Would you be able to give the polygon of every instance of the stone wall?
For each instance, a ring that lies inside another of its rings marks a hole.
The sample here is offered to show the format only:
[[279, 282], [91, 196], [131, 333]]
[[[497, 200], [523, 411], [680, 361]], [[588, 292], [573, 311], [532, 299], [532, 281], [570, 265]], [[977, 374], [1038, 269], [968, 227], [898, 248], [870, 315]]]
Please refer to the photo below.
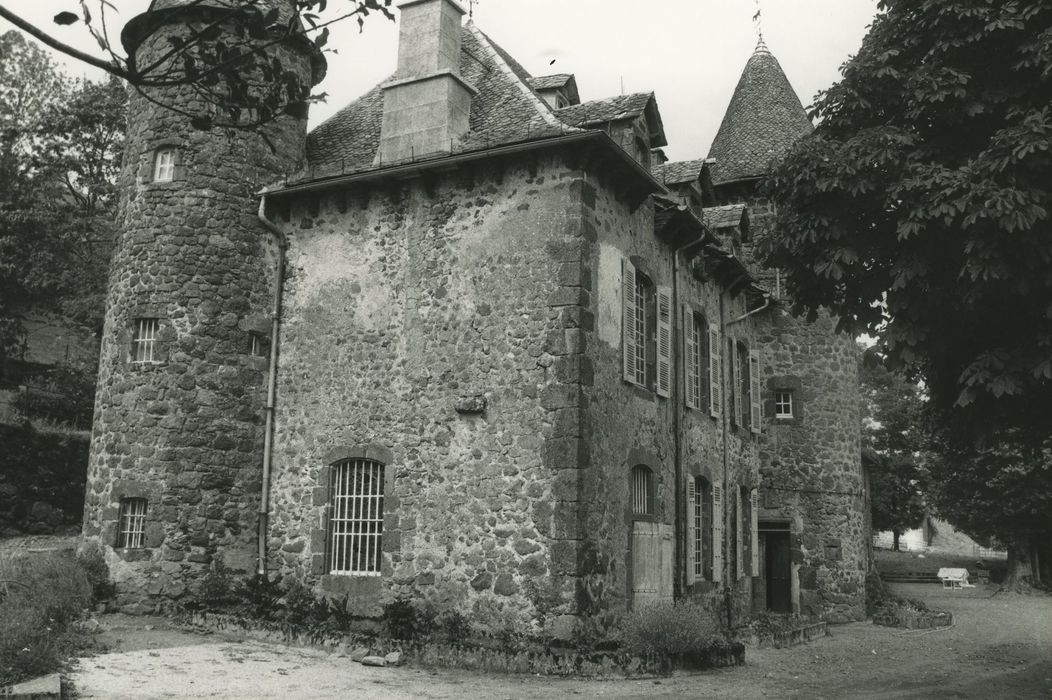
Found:
[[[250, 356], [249, 332], [268, 332], [275, 250], [270, 235], [257, 221], [255, 192], [301, 164], [305, 146], [305, 121], [285, 117], [266, 129], [274, 151], [258, 136], [249, 133], [193, 130], [185, 117], [157, 106], [132, 90], [127, 142], [120, 185], [119, 233], [112, 262], [97, 391], [84, 524], [85, 538], [103, 544], [118, 584], [119, 603], [140, 611], [183, 595], [219, 552], [233, 569], [252, 570], [259, 493], [266, 358]], [[148, 498], [145, 548], [115, 550], [121, 498]], [[133, 364], [131, 343], [137, 318], [158, 318], [157, 362]], [[136, 57], [142, 64], [171, 48], [166, 38], [186, 27], [165, 25], [143, 43]], [[209, 108], [184, 88], [155, 91], [151, 97], [195, 113]], [[161, 147], [175, 150], [175, 174], [171, 182], [153, 182], [154, 156]], [[289, 63], [306, 76], [310, 68], [308, 58], [277, 46]]]
[[[489, 165], [468, 166], [439, 180], [427, 178], [357, 185], [312, 198], [291, 198], [286, 222], [290, 243], [282, 333], [271, 538], [272, 566], [334, 596], [348, 595], [356, 612], [376, 615], [382, 603], [400, 594], [438, 598], [450, 607], [552, 626], [574, 609], [575, 558], [566, 542], [577, 485], [570, 479], [578, 454], [565, 448], [578, 423], [578, 376], [589, 372], [579, 359], [580, 301], [590, 293], [580, 277], [582, 174], [557, 157], [528, 154]], [[340, 459], [371, 456], [386, 466], [382, 576], [329, 575], [325, 549], [329, 466]]]

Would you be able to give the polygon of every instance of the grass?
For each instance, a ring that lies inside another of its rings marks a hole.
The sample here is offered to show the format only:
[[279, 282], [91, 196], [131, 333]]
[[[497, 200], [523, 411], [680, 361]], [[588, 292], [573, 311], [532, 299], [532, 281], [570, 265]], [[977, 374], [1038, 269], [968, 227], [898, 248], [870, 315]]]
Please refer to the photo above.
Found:
[[0, 687], [31, 678], [59, 671], [68, 657], [92, 644], [93, 636], [82, 630], [78, 622], [86, 608], [94, 601], [94, 591], [106, 589], [99, 576], [109, 577], [96, 565], [68, 554], [49, 553], [35, 556], [7, 555], [0, 559], [0, 683]]
[[983, 560], [983, 567], [977, 566], [978, 560], [973, 557], [935, 553], [896, 552], [878, 549], [874, 551], [877, 568], [883, 576], [915, 573], [935, 576], [940, 568], [966, 568], [973, 577], [980, 568], [985, 568], [993, 574], [998, 571], [1002, 577], [1007, 563], [1002, 560]]

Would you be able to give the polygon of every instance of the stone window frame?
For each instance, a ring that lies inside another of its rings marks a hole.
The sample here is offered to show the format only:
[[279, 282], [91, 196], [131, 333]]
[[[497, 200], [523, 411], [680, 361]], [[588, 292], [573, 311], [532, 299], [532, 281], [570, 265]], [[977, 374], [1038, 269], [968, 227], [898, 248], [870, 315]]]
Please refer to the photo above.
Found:
[[[175, 330], [167, 314], [167, 305], [160, 303], [142, 303], [134, 305], [128, 309], [126, 320], [118, 336], [118, 341], [123, 353], [124, 361], [130, 371], [152, 371], [167, 364], [170, 351], [176, 340]], [[156, 335], [153, 346], [153, 357], [151, 361], [136, 361], [135, 340], [139, 321], [146, 319], [157, 319]]]
[[[386, 464], [375, 459], [352, 458], [339, 460], [330, 465], [330, 505], [327, 538], [327, 574], [343, 576], [380, 576], [384, 536], [384, 510], [385, 476], [389, 469]], [[337, 521], [345, 526], [338, 532], [336, 527]], [[381, 478], [375, 478], [377, 469]]]
[[[378, 583], [392, 576], [391, 556], [401, 551], [401, 541], [399, 525], [399, 514], [400, 500], [395, 491], [395, 477], [396, 465], [394, 453], [390, 448], [376, 444], [363, 444], [330, 448], [320, 458], [312, 501], [319, 514], [311, 531], [310, 564], [311, 573], [319, 577], [325, 588], [327, 582], [337, 584], [330, 586], [332, 592], [346, 591], [346, 585], [358, 581], [372, 581]], [[381, 576], [351, 573], [332, 574], [329, 569], [329, 536], [333, 466], [340, 462], [357, 459], [374, 461], [384, 465], [383, 536], [381, 542]], [[377, 592], [372, 590], [374, 584], [370, 584], [369, 592]]]
[[[624, 471], [627, 497], [624, 506], [625, 522], [630, 528], [632, 522], [636, 521], [661, 522], [664, 509], [658, 493], [660, 486], [661, 463], [655, 455], [642, 449], [634, 448], [629, 450], [623, 467]], [[632, 478], [633, 470], [638, 467], [645, 467], [649, 473], [647, 500], [648, 513], [636, 513], [633, 504], [633, 485]]]
[[[766, 389], [763, 393], [763, 407], [764, 415], [770, 416], [772, 426], [784, 426], [801, 425], [805, 423], [807, 397], [803, 389], [803, 382], [799, 376], [789, 375], [770, 376], [766, 382]], [[776, 415], [776, 397], [779, 392], [789, 392], [792, 396], [792, 403], [793, 415], [789, 417]]]
[[639, 516], [650, 517], [654, 516], [655, 504], [655, 480], [653, 471], [646, 464], [637, 464], [632, 467], [630, 475], [630, 497], [633, 519], [638, 520]]
[[177, 149], [173, 146], [164, 146], [154, 150], [153, 159], [152, 175], [151, 182], [169, 182], [174, 181], [177, 155]]
[[124, 497], [119, 500], [119, 505], [117, 529], [117, 539], [115, 545], [116, 549], [146, 549], [145, 527], [146, 517], [149, 507], [149, 499], [139, 496], [135, 497]]
[[[153, 142], [142, 152], [138, 172], [138, 180], [149, 188], [162, 188], [178, 186], [186, 177], [186, 170], [184, 162], [184, 153], [187, 144], [182, 139], [174, 138], [162, 138]], [[171, 179], [156, 180], [158, 160], [161, 154], [169, 151], [172, 155], [171, 172]]]
[[[153, 556], [154, 551], [162, 547], [165, 539], [164, 523], [158, 519], [161, 515], [153, 505], [161, 503], [161, 494], [157, 485], [135, 479], [117, 479], [110, 493], [109, 504], [104, 511], [101, 537], [104, 542], [113, 543], [113, 551], [120, 559], [131, 562], [150, 560]], [[140, 499], [146, 502], [146, 511], [144, 515], [144, 541], [142, 547], [121, 547], [119, 538], [121, 505], [124, 501]]]
[[136, 364], [157, 364], [156, 356], [157, 343], [160, 327], [160, 318], [151, 316], [136, 317], [133, 321], [131, 353], [131, 363]]

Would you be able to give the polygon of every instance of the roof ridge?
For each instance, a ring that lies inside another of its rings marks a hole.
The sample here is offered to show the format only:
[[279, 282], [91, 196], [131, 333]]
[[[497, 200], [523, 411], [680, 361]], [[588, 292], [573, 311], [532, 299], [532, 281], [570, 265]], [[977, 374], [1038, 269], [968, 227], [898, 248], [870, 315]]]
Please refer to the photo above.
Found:
[[[550, 105], [533, 90], [512, 66], [511, 61], [516, 63], [513, 57], [477, 27], [473, 20], [469, 20], [464, 27], [480, 41], [484, 48], [488, 49], [503, 72], [513, 80], [527, 98], [537, 109], [538, 114], [549, 126], [562, 126], [561, 121], [557, 119]], [[529, 78], [533, 77], [519, 64], [519, 69]]]

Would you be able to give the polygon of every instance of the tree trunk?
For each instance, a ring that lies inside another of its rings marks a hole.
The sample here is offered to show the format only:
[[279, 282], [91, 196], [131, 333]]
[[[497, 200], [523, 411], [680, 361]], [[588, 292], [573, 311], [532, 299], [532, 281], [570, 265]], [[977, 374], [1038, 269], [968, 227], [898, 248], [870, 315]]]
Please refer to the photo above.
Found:
[[900, 551], [900, 531], [896, 529], [893, 532], [893, 551]]
[[1032, 580], [1033, 572], [1031, 566], [1031, 547], [1028, 541], [1022, 539], [1009, 542], [1006, 577], [1003, 586], [1004, 590], [1018, 592], [1023, 592], [1029, 589]]

